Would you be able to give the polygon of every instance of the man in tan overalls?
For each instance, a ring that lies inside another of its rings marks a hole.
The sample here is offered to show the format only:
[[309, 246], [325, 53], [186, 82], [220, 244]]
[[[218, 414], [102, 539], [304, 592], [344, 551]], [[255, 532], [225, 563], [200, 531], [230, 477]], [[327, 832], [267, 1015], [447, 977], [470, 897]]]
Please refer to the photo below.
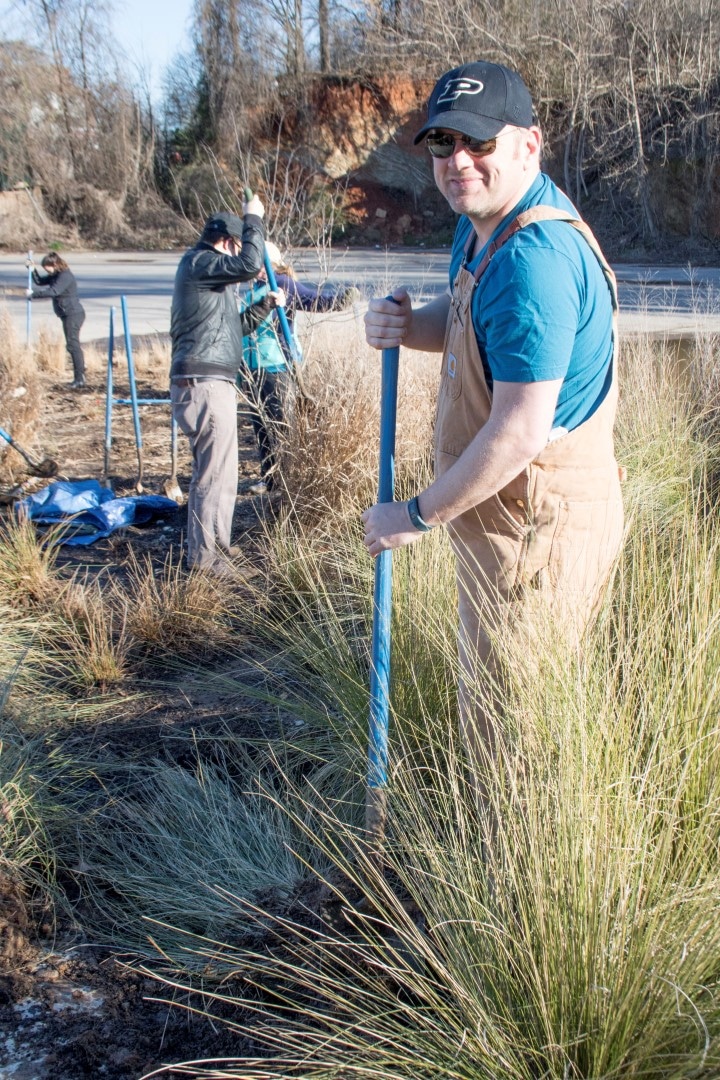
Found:
[[447, 524], [456, 555], [459, 598], [460, 711], [467, 750], [493, 750], [492, 711], [478, 701], [481, 673], [494, 672], [496, 632], [509, 629], [524, 641], [541, 610], [566, 634], [578, 639], [597, 609], [622, 543], [623, 511], [612, 437], [616, 403], [616, 290], [614, 277], [591, 233], [565, 195], [540, 171], [541, 133], [534, 121], [530, 94], [518, 74], [500, 65], [476, 62], [451, 70], [438, 81], [429, 100], [428, 119], [414, 141], [424, 140], [432, 158], [436, 184], [460, 218], [451, 257], [450, 291], [421, 308], [412, 309], [406, 289], [395, 290], [393, 298], [372, 300], [366, 318], [367, 342], [378, 349], [402, 346], [443, 353], [435, 437], [436, 480], [407, 503], [379, 504], [364, 512], [365, 542], [371, 555], [416, 541], [432, 526]]

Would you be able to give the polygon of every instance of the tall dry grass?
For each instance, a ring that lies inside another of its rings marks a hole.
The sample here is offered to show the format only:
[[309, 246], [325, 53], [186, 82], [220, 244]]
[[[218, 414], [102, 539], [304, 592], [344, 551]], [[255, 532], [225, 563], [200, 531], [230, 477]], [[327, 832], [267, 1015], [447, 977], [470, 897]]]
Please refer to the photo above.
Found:
[[[59, 322], [55, 319], [52, 323], [40, 326], [34, 337], [29, 359], [33, 370], [52, 377], [59, 381], [72, 378], [72, 367]], [[132, 345], [134, 371], [137, 378], [151, 380], [163, 388], [166, 384], [170, 367], [170, 343], [168, 334], [153, 334], [133, 338]], [[87, 375], [91, 381], [105, 383], [107, 370], [109, 342], [103, 339], [90, 343], [81, 340]], [[116, 315], [113, 352], [114, 376], [122, 382], [127, 380], [127, 358], [121, 320]], [[28, 350], [22, 345], [23, 352], [28, 356]]]
[[[134, 954], [169, 988], [203, 989], [196, 1008], [253, 1040], [253, 1059], [173, 1066], [175, 1075], [234, 1078], [520, 1080], [644, 1078], [648, 1080], [712, 1080], [720, 1073], [719, 894], [720, 783], [718, 770], [720, 542], [709, 482], [718, 466], [711, 394], [699, 405], [695, 369], [673, 370], [651, 342], [626, 342], [617, 456], [626, 467], [627, 542], [613, 591], [582, 649], [570, 649], [556, 633], [541, 635], [534, 664], [510, 656], [503, 694], [498, 755], [484, 763], [497, 826], [492, 835], [478, 810], [456, 727], [453, 561], [440, 529], [394, 557], [393, 666], [388, 829], [382, 864], [369, 856], [363, 830], [372, 567], [361, 544], [359, 512], [374, 495], [378, 371], [357, 361], [332, 367], [318, 355], [319, 404], [297, 439], [288, 484], [293, 504], [308, 500], [314, 512], [282, 514], [265, 535], [266, 575], [243, 587], [234, 655], [210, 673], [183, 651], [183, 668], [229, 718], [222, 739], [189, 736], [176, 761], [127, 762], [69, 755], [97, 795], [82, 808], [83, 835], [74, 837], [57, 807], [43, 819], [68, 868], [80, 861], [86, 890], [100, 916], [93, 933]], [[149, 651], [165, 657], [178, 647], [172, 627], [190, 622], [172, 565], [161, 576], [138, 564], [128, 589], [113, 596], [113, 607], [157, 626]], [[424, 484], [428, 458], [421, 447], [432, 423], [434, 374], [406, 363], [397, 448], [413, 483]], [[13, 650], [0, 646], [3, 670], [25, 679], [24, 642], [39, 659], [36, 602], [11, 609]], [[197, 594], [198, 637], [203, 642], [227, 616]], [[254, 739], [232, 725], [240, 704], [260, 719]], [[85, 635], [81, 602], [68, 596], [63, 617]], [[312, 426], [333, 424], [337, 408], [335, 451]], [[18, 685], [7, 696], [16, 723], [25, 704]]]
[[[133, 337], [131, 343], [134, 371], [137, 379], [149, 381], [156, 389], [166, 389], [168, 385], [171, 357], [169, 334], [149, 334]], [[115, 336], [113, 352], [114, 381], [127, 385], [128, 369], [126, 348], [121, 320], [115, 317]], [[108, 342], [101, 342], [89, 350], [88, 356], [89, 366], [96, 380], [104, 382], [106, 378], [108, 359]]]
[[[417, 633], [393, 638], [394, 696], [389, 825], [382, 873], [368, 856], [361, 832], [362, 738], [367, 700], [360, 686], [367, 618], [360, 597], [339, 582], [363, 582], [359, 545], [341, 544], [335, 554], [346, 570], [328, 571], [328, 538], [308, 532], [285, 536], [274, 557], [285, 556], [296, 602], [293, 619], [272, 621], [272, 635], [281, 642], [285, 680], [319, 720], [326, 706], [325, 761], [309, 756], [304, 769], [287, 753], [286, 792], [267, 793], [273, 813], [279, 804], [315, 848], [311, 867], [328, 858], [336, 870], [323, 878], [342, 916], [338, 920], [315, 908], [315, 921], [263, 911], [240, 888], [226, 899], [238, 919], [274, 927], [264, 950], [181, 935], [186, 961], [163, 975], [174, 986], [189, 986], [181, 970], [198, 962], [243, 974], [205, 997], [204, 1011], [218, 1017], [234, 1004], [233, 1027], [262, 1047], [260, 1059], [186, 1064], [180, 1075], [233, 1078], [263, 1077], [488, 1078], [585, 1077], [712, 1078], [720, 1071], [720, 996], [717, 989], [720, 792], [718, 776], [720, 534], [706, 509], [707, 479], [718, 457], [714, 441], [707, 439], [686, 384], [672, 376], [648, 342], [627, 349], [625, 392], [618, 428], [619, 456], [627, 465], [628, 538], [615, 589], [581, 651], [563, 644], [561, 635], [542, 634], [534, 663], [510, 656], [502, 703], [500, 753], [486, 765], [497, 827], [491, 837], [467, 779], [454, 719], [452, 609], [443, 551], [419, 606], [400, 588], [394, 618]], [[317, 572], [307, 551], [318, 537]], [[333, 753], [343, 768], [327, 771]], [[296, 675], [305, 657], [306, 684]]]
[[[380, 387], [380, 355], [365, 343], [360, 310], [328, 317], [310, 329], [304, 341], [305, 359], [301, 367], [302, 388], [290, 385], [287, 425], [278, 432], [281, 487], [293, 512], [309, 522], [336, 510], [349, 510], [374, 501], [376, 485]], [[395, 470], [400, 489], [407, 485], [418, 470], [427, 467], [433, 426], [437, 377], [437, 357], [431, 354], [406, 352], [402, 360], [398, 388], [398, 432]]]
[[[39, 386], [33, 361], [26, 346], [20, 343], [11, 318], [7, 310], [0, 310], [0, 421], [0, 426], [5, 430], [25, 449], [31, 451], [35, 448], [35, 439], [40, 405]], [[26, 465], [21, 456], [0, 438], [0, 485], [13, 486], [26, 474]]]
[[43, 325], [39, 329], [34, 339], [32, 347], [32, 359], [37, 371], [60, 378], [65, 374], [69, 361], [62, 332], [59, 326], [49, 326]]

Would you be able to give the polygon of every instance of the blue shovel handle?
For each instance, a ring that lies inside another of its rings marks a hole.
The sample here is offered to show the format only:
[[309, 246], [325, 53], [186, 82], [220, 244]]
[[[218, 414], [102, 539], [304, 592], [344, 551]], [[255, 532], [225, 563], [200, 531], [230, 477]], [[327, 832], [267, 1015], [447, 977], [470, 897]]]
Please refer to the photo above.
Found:
[[[283, 336], [288, 348], [291, 358], [295, 364], [299, 364], [301, 360], [300, 352], [288, 321], [287, 316], [283, 307], [279, 307], [275, 310]], [[277, 281], [266, 246], [264, 249], [264, 267], [269, 288], [272, 292], [278, 290]], [[248, 187], [244, 187], [244, 200], [249, 201], [253, 196], [252, 190]]]
[[[284, 307], [276, 307], [275, 312], [278, 319], [283, 336], [289, 350], [292, 361], [296, 364], [300, 363], [300, 355], [296, 341], [290, 327]], [[277, 282], [267, 250], [265, 248], [264, 259], [264, 266], [269, 287], [271, 291], [277, 291], [278, 287]]]
[[[368, 786], [373, 789], [387, 784], [391, 624], [392, 602], [392, 551], [384, 550], [376, 557], [375, 566], [371, 673], [370, 678], [370, 705]], [[382, 350], [380, 441], [378, 503], [385, 503], [394, 501], [394, 470], [399, 347]]]
[[[392, 595], [392, 551], [384, 550], [375, 559], [370, 686], [368, 768], [365, 818], [365, 829], [371, 844], [381, 845], [384, 839], [387, 805]], [[378, 503], [394, 502], [394, 469], [399, 359], [399, 347], [382, 350]]]
[[[31, 299], [28, 295], [26, 305], [26, 343], [29, 348], [31, 338], [32, 316], [32, 303]], [[31, 290], [33, 285], [32, 272], [32, 266], [27, 266], [27, 289]], [[32, 250], [28, 250], [27, 255], [27, 261], [31, 263], [33, 254]]]
[[135, 490], [142, 491], [143, 471], [144, 467], [143, 458], [143, 447], [138, 402], [132, 346], [132, 339], [129, 322], [126, 298], [123, 294], [121, 298], [121, 307], [128, 371], [131, 400], [138, 464], [138, 473]]

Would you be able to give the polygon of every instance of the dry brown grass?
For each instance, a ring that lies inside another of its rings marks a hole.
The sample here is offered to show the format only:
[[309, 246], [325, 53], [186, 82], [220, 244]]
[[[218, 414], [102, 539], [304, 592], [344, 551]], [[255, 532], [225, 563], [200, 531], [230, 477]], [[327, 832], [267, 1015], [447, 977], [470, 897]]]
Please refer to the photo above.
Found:
[[[40, 403], [39, 384], [33, 358], [26, 346], [20, 343], [9, 314], [6, 310], [0, 310], [0, 424], [25, 450], [33, 450]], [[22, 457], [0, 439], [0, 484], [14, 485], [26, 474], [27, 469]]]
[[65, 610], [67, 633], [64, 643], [69, 651], [74, 683], [81, 689], [97, 689], [105, 691], [123, 682], [128, 674], [129, 639], [126, 630], [126, 611], [124, 605], [113, 604], [98, 583], [84, 587], [74, 584], [59, 595], [57, 607]]
[[[73, 377], [71, 361], [66, 349], [65, 343], [59, 321], [55, 320], [52, 324], [40, 326], [32, 349], [34, 366], [37, 371], [51, 376], [58, 381], [69, 380]], [[86, 370], [89, 374], [105, 372], [107, 358], [96, 347], [83, 343]]]
[[10, 518], [0, 523], [0, 594], [6, 602], [16, 608], [45, 610], [59, 590], [55, 566], [57, 549], [51, 545], [42, 546], [38, 542], [34, 525], [30, 521]]
[[[133, 362], [136, 378], [148, 380], [159, 390], [168, 387], [171, 359], [171, 349], [168, 335], [158, 335], [142, 336], [134, 340], [132, 348]], [[124, 338], [121, 333], [116, 338], [114, 348], [114, 378], [122, 384], [127, 382], [128, 372]], [[97, 372], [104, 382], [107, 365], [107, 346], [100, 350], [90, 349], [89, 356], [88, 369]]]
[[53, 326], [42, 325], [39, 329], [32, 348], [33, 361], [37, 370], [60, 378], [65, 374], [66, 364], [69, 364], [64, 341], [61, 330]]
[[128, 642], [124, 627], [124, 608], [115, 604], [113, 597], [103, 592], [99, 582], [89, 583], [78, 574], [69, 580], [61, 575], [56, 568], [57, 547], [52, 543], [52, 534], [39, 541], [32, 522], [10, 518], [0, 524], [0, 602], [7, 634], [20, 633], [24, 658], [32, 646], [33, 658], [32, 664], [42, 675], [45, 693], [51, 694], [54, 686], [85, 693], [90, 690], [104, 692], [124, 679], [127, 673]]
[[[364, 343], [360, 321], [340, 317], [331, 327], [328, 319], [302, 367], [302, 380], [308, 396], [296, 392], [280, 442], [280, 468], [282, 483], [296, 512], [303, 518], [316, 518], [328, 511], [375, 501], [377, 480], [380, 406], [381, 355]], [[431, 445], [437, 389], [437, 357], [426, 353], [406, 351], [402, 354], [398, 390], [396, 453], [396, 478], [400, 490], [406, 477], [415, 475], [428, 459]]]
[[700, 418], [706, 433], [710, 434], [710, 428], [715, 433], [720, 427], [720, 333], [698, 333], [693, 339], [688, 362], [690, 391], [695, 411]]
[[149, 558], [139, 559], [131, 552], [129, 559], [129, 577], [126, 584], [114, 588], [114, 606], [124, 610], [124, 625], [130, 638], [141, 645], [143, 652], [154, 655], [184, 656], [197, 659], [211, 655], [229, 641], [230, 621], [236, 591], [225, 580], [199, 572], [186, 572], [182, 570], [179, 558], [175, 559], [171, 553], [166, 558], [162, 571], [157, 571]]
[[[32, 350], [32, 368], [60, 380], [72, 377], [71, 361], [67, 353], [59, 321], [55, 320], [52, 324], [39, 326]], [[163, 335], [150, 335], [138, 339], [133, 344], [133, 359], [136, 377], [150, 379], [160, 388], [167, 382], [170, 365], [170, 339]], [[86, 371], [95, 382], [105, 382], [108, 357], [107, 343], [89, 344], [82, 341]], [[122, 382], [127, 381], [127, 363], [123, 335], [118, 334], [117, 327], [114, 349], [115, 377]]]
[[[157, 387], [164, 387], [169, 379], [171, 356], [170, 343], [169, 338], [165, 338], [158, 336], [142, 339], [141, 343], [133, 348], [133, 356], [134, 364], [137, 375], [153, 379]], [[123, 364], [125, 360], [123, 351], [122, 358]]]

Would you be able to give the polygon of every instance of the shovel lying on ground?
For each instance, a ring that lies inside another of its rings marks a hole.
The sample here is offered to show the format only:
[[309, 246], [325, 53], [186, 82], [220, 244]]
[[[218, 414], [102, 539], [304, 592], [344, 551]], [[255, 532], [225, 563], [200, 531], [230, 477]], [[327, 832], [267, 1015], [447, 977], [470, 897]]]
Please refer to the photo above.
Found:
[[28, 465], [31, 474], [43, 478], [50, 478], [59, 474], [59, 468], [57, 462], [50, 458], [45, 458], [40, 461], [35, 460], [28, 452], [18, 445], [16, 441], [4, 430], [0, 427], [0, 437], [6, 441], [11, 447], [23, 457]]

